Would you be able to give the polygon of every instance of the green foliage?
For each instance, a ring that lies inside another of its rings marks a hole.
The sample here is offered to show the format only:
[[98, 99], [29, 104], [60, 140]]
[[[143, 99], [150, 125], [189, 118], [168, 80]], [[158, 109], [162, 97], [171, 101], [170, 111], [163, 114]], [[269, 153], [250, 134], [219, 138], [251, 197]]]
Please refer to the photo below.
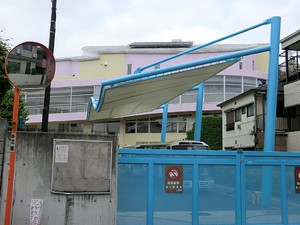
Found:
[[[13, 108], [14, 92], [12, 88], [5, 93], [0, 102], [0, 116], [7, 119], [9, 123], [9, 127], [11, 127], [12, 119]], [[23, 94], [20, 94], [19, 105], [19, 111], [18, 115], [23, 117], [25, 121], [28, 119], [28, 112], [26, 108], [26, 103], [25, 103]]]
[[[211, 149], [216, 150], [221, 150], [222, 148], [222, 117], [220, 116], [208, 116], [202, 118], [201, 138], [201, 141], [203, 141], [209, 145]], [[187, 131], [187, 139], [189, 140], [193, 140], [194, 138], [194, 133], [195, 125], [194, 123], [192, 130]]]
[[[0, 31], [0, 62], [1, 60], [0, 67], [0, 116], [7, 119], [9, 123], [10, 128], [11, 127], [12, 119], [13, 107], [14, 93], [13, 89], [6, 76], [4, 68], [5, 58], [9, 50], [7, 46], [6, 40], [3, 39], [1, 35], [2, 31]], [[25, 102], [22, 93], [20, 93], [19, 108], [19, 116], [23, 117], [25, 122], [28, 118], [28, 111], [27, 111]]]
[[4, 42], [0, 32], [0, 101], [3, 101], [1, 100], [4, 95], [4, 94], [7, 90], [11, 89], [11, 86], [5, 74], [4, 66], [5, 60], [5, 58], [8, 52], [8, 49], [6, 43]]

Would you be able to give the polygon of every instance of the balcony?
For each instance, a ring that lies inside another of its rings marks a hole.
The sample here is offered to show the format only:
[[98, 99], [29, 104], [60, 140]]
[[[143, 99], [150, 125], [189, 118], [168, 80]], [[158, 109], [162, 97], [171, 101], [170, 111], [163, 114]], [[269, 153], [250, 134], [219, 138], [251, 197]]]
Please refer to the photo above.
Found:
[[[286, 132], [288, 129], [288, 121], [286, 117], [276, 117], [276, 132]], [[265, 121], [264, 115], [261, 114], [256, 117], [256, 122], [257, 130], [258, 132], [262, 132], [264, 131]]]

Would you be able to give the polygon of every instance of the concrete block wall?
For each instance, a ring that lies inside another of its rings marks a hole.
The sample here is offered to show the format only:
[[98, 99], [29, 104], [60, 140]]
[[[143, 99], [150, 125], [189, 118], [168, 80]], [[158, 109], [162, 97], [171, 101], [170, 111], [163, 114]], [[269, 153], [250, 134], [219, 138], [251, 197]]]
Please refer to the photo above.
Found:
[[[12, 213], [12, 221], [11, 225], [26, 225], [31, 224], [32, 202], [35, 200], [42, 201], [42, 206], [37, 202], [37, 208], [40, 214], [40, 222], [33, 224], [50, 225], [81, 225], [85, 224], [92, 225], [116, 225], [116, 214], [117, 194], [116, 187], [117, 155], [117, 136], [111, 135], [72, 134], [60, 133], [62, 134], [48, 133], [18, 132], [16, 144], [16, 158], [14, 188], [14, 201]], [[53, 159], [53, 139], [91, 140], [112, 141], [113, 145], [112, 159], [111, 192], [110, 194], [83, 193], [79, 194], [57, 194], [51, 192], [52, 165]], [[5, 158], [3, 183], [0, 213], [0, 225], [4, 220], [6, 196], [8, 167], [7, 163], [9, 159], [8, 153], [5, 153]], [[6, 141], [6, 148], [10, 144], [7, 136]]]

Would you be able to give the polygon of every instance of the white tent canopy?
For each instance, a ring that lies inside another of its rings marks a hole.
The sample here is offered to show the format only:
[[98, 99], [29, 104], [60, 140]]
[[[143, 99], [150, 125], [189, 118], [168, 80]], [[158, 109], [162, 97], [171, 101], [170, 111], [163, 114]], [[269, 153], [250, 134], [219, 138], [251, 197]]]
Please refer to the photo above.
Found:
[[100, 95], [99, 100], [91, 99], [89, 103], [88, 114], [88, 120], [93, 121], [119, 117], [139, 113], [151, 111], [159, 107], [163, 104], [171, 100], [202, 82], [215, 75], [221, 71], [235, 63], [237, 60], [236, 60], [203, 66], [196, 68], [184, 70], [166, 74], [149, 77], [148, 79], [143, 79], [133, 80], [130, 82], [123, 83], [121, 82], [111, 87], [109, 86], [104, 88]]

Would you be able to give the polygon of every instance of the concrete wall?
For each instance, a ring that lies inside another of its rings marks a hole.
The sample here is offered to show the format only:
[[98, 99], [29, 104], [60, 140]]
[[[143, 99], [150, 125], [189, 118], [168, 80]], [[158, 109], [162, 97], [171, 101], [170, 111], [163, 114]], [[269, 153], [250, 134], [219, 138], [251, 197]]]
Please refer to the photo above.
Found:
[[[113, 225], [117, 222], [115, 218], [116, 212], [116, 182], [117, 160], [117, 137], [112, 135], [105, 136], [101, 135], [67, 134], [41, 133], [18, 132], [16, 146], [16, 159], [14, 189], [14, 201], [12, 219], [12, 225], [28, 225], [30, 221], [30, 216], [32, 201], [34, 199], [42, 199], [43, 201], [40, 224], [45, 225], [80, 225], [84, 224], [93, 225]], [[113, 145], [112, 164], [112, 177], [111, 194], [93, 194], [95, 193], [71, 195], [55, 194], [51, 193], [52, 161], [53, 163], [53, 139], [92, 140], [112, 141]], [[8, 165], [9, 155], [7, 151], [5, 154], [4, 179], [1, 200], [0, 225], [4, 220]], [[9, 141], [7, 137], [6, 142], [6, 149], [8, 149]]]

